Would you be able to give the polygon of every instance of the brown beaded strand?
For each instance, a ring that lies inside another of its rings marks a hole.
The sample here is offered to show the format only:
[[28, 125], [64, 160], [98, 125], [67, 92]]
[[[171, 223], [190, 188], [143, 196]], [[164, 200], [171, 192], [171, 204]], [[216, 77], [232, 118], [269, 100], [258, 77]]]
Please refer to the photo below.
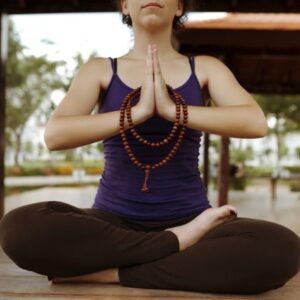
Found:
[[[143, 187], [142, 191], [148, 191], [147, 182], [148, 178], [151, 170], [161, 166], [171, 159], [176, 152], [180, 145], [182, 141], [183, 135], [185, 131], [187, 120], [187, 107], [183, 99], [179, 94], [175, 93], [175, 91], [171, 90], [175, 96], [178, 102], [179, 99], [182, 104], [184, 109], [184, 118], [183, 122], [184, 124], [181, 131], [177, 142], [168, 156], [160, 162], [152, 166], [148, 164], [149, 165], [144, 165], [137, 160], [132, 152], [130, 147], [126, 138], [124, 127], [124, 119], [125, 113], [124, 111], [127, 106], [127, 103], [131, 101], [140, 91], [140, 87], [129, 94], [125, 98], [125, 99], [121, 108], [121, 112], [120, 125], [121, 129], [120, 130], [125, 149], [133, 163], [139, 167], [145, 169], [145, 178]], [[129, 105], [130, 107], [130, 102]], [[180, 110], [179, 113], [180, 115]]]
[[[174, 136], [180, 124], [180, 101], [177, 100], [177, 97], [176, 99], [176, 118], [172, 129], [169, 135], [161, 141], [157, 142], [151, 142], [147, 140], [140, 136], [133, 126], [133, 122], [131, 118], [130, 108], [129, 104], [127, 104], [126, 109], [126, 114], [129, 125], [130, 130], [133, 136], [134, 137], [140, 142], [151, 147], [157, 147], [161, 145], [168, 144], [169, 142]], [[172, 92], [172, 88], [168, 85], [166, 85], [168, 89]]]
[[[133, 126], [133, 122], [131, 116], [131, 112], [130, 108], [131, 100], [127, 101], [126, 110], [126, 115], [128, 120], [129, 126], [130, 129], [134, 137], [140, 142], [146, 145], [153, 147], [158, 147], [162, 145], [167, 144], [174, 136], [178, 128], [180, 121], [180, 102], [183, 102], [175, 96], [176, 108], [176, 119], [172, 130], [168, 137], [159, 142], [154, 143], [150, 142], [147, 140], [142, 138], [136, 131]], [[145, 178], [143, 186], [142, 191], [148, 191], [147, 182], [151, 170], [151, 166], [146, 164], [145, 169]], [[167, 87], [174, 94], [175, 94], [172, 89], [168, 84]], [[186, 130], [184, 129], [183, 133]]]
[[[181, 95], [176, 92], [173, 88], [167, 85], [168, 88], [172, 93], [175, 97], [176, 109], [176, 120], [172, 130], [168, 137], [162, 141], [156, 143], [152, 143], [144, 139], [134, 130], [131, 115], [131, 101], [135, 96], [139, 95], [141, 91], [141, 87], [136, 89], [131, 92], [125, 97], [120, 109], [120, 133], [122, 137], [122, 141], [125, 149], [127, 153], [133, 164], [145, 170], [145, 177], [142, 189], [141, 190], [145, 192], [149, 190], [147, 183], [151, 170], [155, 169], [162, 166], [168, 162], [174, 155], [177, 151], [182, 142], [187, 127], [188, 113], [187, 105]], [[137, 140], [153, 147], [158, 147], [169, 142], [174, 136], [174, 133], [177, 131], [180, 120], [180, 105], [184, 106], [183, 107], [183, 124], [176, 142], [171, 151], [166, 157], [159, 162], [153, 165], [147, 164], [145, 165], [138, 161], [131, 149], [125, 133], [125, 112], [128, 119], [129, 124], [134, 136]]]

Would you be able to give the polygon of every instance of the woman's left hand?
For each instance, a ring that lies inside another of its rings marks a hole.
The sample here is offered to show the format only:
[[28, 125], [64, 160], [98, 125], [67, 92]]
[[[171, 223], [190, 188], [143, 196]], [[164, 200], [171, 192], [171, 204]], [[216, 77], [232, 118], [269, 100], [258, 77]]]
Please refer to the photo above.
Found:
[[161, 71], [158, 57], [157, 52], [158, 54], [157, 49], [154, 44], [154, 46], [150, 47], [152, 48], [152, 53], [154, 76], [154, 88], [155, 102], [156, 110], [157, 114], [163, 118], [168, 119], [170, 119], [173, 114], [176, 110], [176, 106], [174, 102], [170, 97], [168, 93], [168, 90]]

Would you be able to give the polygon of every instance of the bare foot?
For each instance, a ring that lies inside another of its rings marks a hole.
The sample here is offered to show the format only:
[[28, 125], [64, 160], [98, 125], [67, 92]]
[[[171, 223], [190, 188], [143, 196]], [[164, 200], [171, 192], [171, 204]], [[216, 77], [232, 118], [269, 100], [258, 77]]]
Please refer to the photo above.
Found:
[[119, 283], [118, 270], [117, 268], [110, 268], [112, 269], [107, 269], [92, 273], [82, 275], [78, 276], [66, 277], [54, 277], [51, 279], [52, 283], [75, 282], [88, 282], [93, 283], [91, 282], [100, 283]]
[[200, 240], [203, 235], [216, 226], [226, 222], [232, 220], [237, 217], [237, 212], [236, 208], [231, 205], [225, 205], [215, 208], [209, 208], [200, 214], [188, 223], [178, 226], [165, 229], [171, 231], [177, 235], [179, 242], [180, 247], [180, 251], [184, 250]]

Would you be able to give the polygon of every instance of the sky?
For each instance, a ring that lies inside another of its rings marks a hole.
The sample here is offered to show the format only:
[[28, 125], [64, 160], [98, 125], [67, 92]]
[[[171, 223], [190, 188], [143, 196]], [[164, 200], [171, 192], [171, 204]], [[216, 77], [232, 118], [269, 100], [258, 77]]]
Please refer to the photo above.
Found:
[[[115, 57], [121, 56], [127, 52], [133, 45], [133, 39], [131, 30], [126, 25], [122, 23], [120, 13], [114, 12], [108, 13], [72, 13], [11, 15], [10, 16], [20, 37], [21, 41], [28, 49], [25, 50], [25, 54], [38, 56], [47, 54], [48, 60], [63, 60], [67, 62], [67, 66], [71, 69], [75, 68], [73, 57], [75, 54], [80, 53], [86, 61], [93, 51], [99, 56], [108, 57], [108, 56]], [[187, 13], [188, 20], [205, 20], [225, 17], [228, 14], [223, 12], [211, 13], [194, 13]], [[57, 104], [61, 101], [62, 95], [59, 91], [52, 94], [52, 100]]]
[[[93, 51], [99, 56], [108, 57], [108, 56], [115, 57], [121, 56], [127, 52], [131, 47], [133, 43], [132, 34], [131, 30], [121, 21], [121, 15], [117, 12], [111, 12], [109, 13], [70, 13], [48, 14], [40, 14], [10, 15], [23, 45], [27, 47], [26, 54], [36, 55], [38, 56], [47, 54], [48, 60], [62, 60], [66, 61], [71, 70], [74, 66], [73, 55], [80, 53], [83, 57], [85, 61]], [[189, 21], [221, 18], [227, 15], [225, 12], [212, 13], [202, 12], [187, 13], [187, 18]], [[36, 128], [34, 124], [29, 122], [29, 126], [27, 134], [34, 134], [34, 139], [43, 143], [42, 131]], [[261, 149], [265, 146], [262, 139], [253, 140], [245, 139], [241, 142], [245, 145], [252, 145], [256, 148]], [[62, 100], [63, 96], [62, 92], [54, 92], [51, 97], [53, 102], [57, 104]], [[273, 126], [273, 120], [269, 119], [269, 126]], [[270, 144], [274, 144], [273, 140]]]
[[[84, 57], [88, 57], [92, 50], [96, 51], [99, 56], [111, 56], [113, 57], [120, 56], [127, 52], [132, 43], [131, 31], [126, 25], [121, 22], [121, 14], [114, 12], [109, 13], [72, 13], [48, 14], [10, 15], [20, 35], [22, 42], [29, 47], [28, 52], [40, 55], [48, 53], [49, 57], [53, 58], [62, 56], [68, 60], [75, 52], [81, 52]], [[227, 13], [188, 13], [188, 20], [210, 19], [224, 17]], [[53, 41], [55, 44], [51, 45], [43, 43], [45, 39]]]

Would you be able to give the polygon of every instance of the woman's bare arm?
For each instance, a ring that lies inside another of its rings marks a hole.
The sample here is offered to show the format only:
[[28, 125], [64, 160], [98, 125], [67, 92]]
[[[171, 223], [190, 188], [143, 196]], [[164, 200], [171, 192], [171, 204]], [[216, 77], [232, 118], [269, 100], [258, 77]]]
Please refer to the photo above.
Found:
[[[119, 128], [120, 110], [116, 111], [97, 114], [91, 114], [97, 103], [101, 89], [101, 73], [109, 68], [103, 64], [110, 62], [107, 59], [99, 57], [91, 59], [82, 65], [75, 76], [66, 95], [54, 111], [51, 116], [46, 126], [44, 134], [44, 138], [47, 148], [52, 151], [73, 148], [99, 141], [109, 138], [119, 133]], [[146, 121], [146, 116], [134, 107], [132, 109], [132, 118], [135, 125]], [[128, 129], [128, 123], [126, 119], [125, 125], [125, 129]]]
[[[253, 97], [240, 85], [233, 74], [225, 64], [218, 59], [211, 56], [196, 56], [196, 68], [206, 73], [207, 84], [210, 96], [216, 107], [208, 107], [188, 106], [188, 122], [187, 126], [195, 130], [207, 132], [224, 136], [242, 138], [259, 138], [265, 136], [267, 132], [267, 122], [264, 113]], [[174, 122], [176, 113], [173, 110], [166, 119]]]

